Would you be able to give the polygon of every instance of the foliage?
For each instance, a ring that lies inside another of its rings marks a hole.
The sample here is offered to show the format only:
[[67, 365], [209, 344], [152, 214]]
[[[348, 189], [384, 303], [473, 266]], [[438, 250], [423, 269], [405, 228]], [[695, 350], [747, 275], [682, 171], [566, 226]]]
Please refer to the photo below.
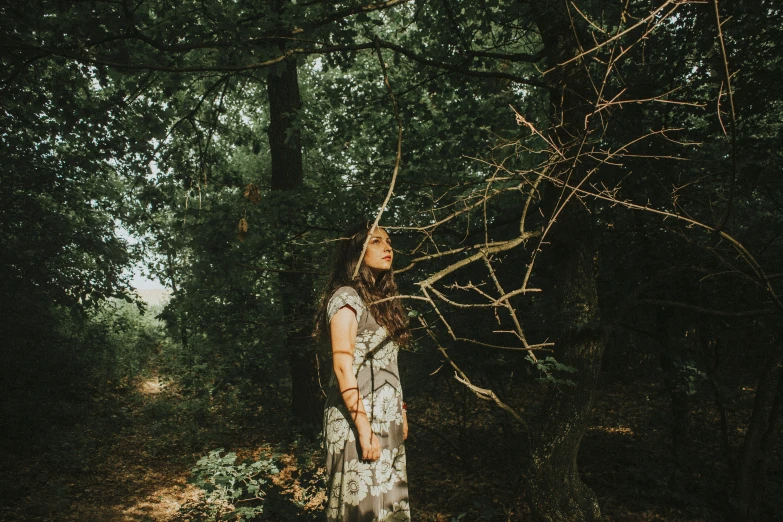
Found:
[[528, 355], [526, 359], [544, 376], [536, 378], [537, 381], [546, 382], [557, 385], [561, 384], [569, 386], [576, 386], [575, 382], [569, 379], [560, 378], [555, 376], [555, 372], [564, 372], [573, 374], [577, 372], [577, 368], [560, 363], [550, 356], [543, 359], [535, 359]]
[[183, 506], [180, 511], [186, 520], [249, 520], [257, 518], [264, 510], [263, 502], [269, 475], [279, 473], [274, 461], [275, 455], [268, 456], [252, 462], [237, 463], [237, 455], [232, 452], [226, 453], [222, 448], [211, 451], [200, 459], [191, 470], [191, 482], [202, 490], [203, 494], [196, 503]]
[[693, 395], [697, 393], [699, 383], [700, 383], [707, 379], [706, 373], [699, 369], [695, 361], [691, 360], [685, 361], [675, 361], [674, 365], [678, 373], [678, 384], [686, 389], [684, 390], [687, 395]]
[[27, 389], [38, 390], [38, 386], [31, 385], [43, 378], [46, 385], [40, 392], [72, 394], [85, 397], [92, 393], [128, 387], [135, 383], [137, 377], [148, 369], [151, 359], [167, 342], [156, 321], [149, 314], [143, 315], [136, 306], [120, 300], [102, 302], [87, 314], [78, 314], [62, 306], [51, 305], [33, 319], [46, 323], [46, 329], [33, 329], [23, 322], [19, 325], [22, 330], [6, 337], [8, 348], [20, 348], [14, 341], [20, 333], [25, 336], [22, 346], [27, 346], [28, 350], [3, 354], [8, 357], [5, 367], [9, 377], [2, 384], [8, 390]]

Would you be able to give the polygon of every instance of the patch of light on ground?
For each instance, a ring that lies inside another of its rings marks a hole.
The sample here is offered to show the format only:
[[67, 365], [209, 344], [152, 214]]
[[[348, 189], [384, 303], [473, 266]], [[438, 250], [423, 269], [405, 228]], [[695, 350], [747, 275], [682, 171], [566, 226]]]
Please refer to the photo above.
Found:
[[635, 434], [631, 428], [619, 426], [618, 427], [606, 426], [594, 426], [587, 429], [590, 431], [601, 431], [607, 433], [619, 434], [626, 436], [632, 436]]
[[140, 393], [147, 395], [153, 395], [161, 393], [165, 387], [165, 383], [161, 382], [159, 378], [157, 376], [153, 377], [155, 378], [144, 381], [140, 384], [139, 389]]
[[173, 519], [177, 514], [181, 506], [188, 502], [196, 502], [199, 496], [199, 489], [192, 485], [175, 484], [161, 487], [143, 498], [137, 499], [133, 505], [123, 510], [124, 520], [154, 520], [163, 521]]

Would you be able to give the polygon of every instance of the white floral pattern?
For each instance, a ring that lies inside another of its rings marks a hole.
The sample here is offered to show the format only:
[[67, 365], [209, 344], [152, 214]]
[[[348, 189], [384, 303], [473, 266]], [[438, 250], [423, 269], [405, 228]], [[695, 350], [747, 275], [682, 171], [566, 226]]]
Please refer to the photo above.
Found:
[[391, 422], [401, 426], [403, 421], [402, 416], [402, 411], [400, 405], [402, 401], [400, 395], [397, 390], [390, 385], [384, 385], [381, 389], [376, 391], [372, 397], [363, 399], [366, 411], [371, 412], [371, 421], [373, 431], [377, 434], [385, 434], [389, 432]]
[[375, 471], [375, 485], [371, 486], [371, 492], [373, 496], [378, 496], [382, 493], [388, 493], [397, 481], [397, 474], [394, 466], [398, 451], [397, 447], [391, 451], [387, 448], [382, 450], [379, 460], [373, 462], [373, 467]]
[[[327, 511], [327, 518], [330, 520], [336, 519], [342, 515], [344, 511], [344, 505], [341, 501], [342, 487], [333, 487], [330, 492], [328, 500]], [[332, 478], [334, 484], [342, 485], [342, 473], [337, 471]]]
[[381, 445], [380, 459], [372, 462], [363, 460], [352, 421], [344, 404], [338, 381], [333, 373], [329, 381], [329, 391], [325, 410], [323, 435], [328, 483], [326, 514], [329, 522], [348, 522], [371, 519], [375, 522], [410, 522], [405, 451], [402, 429], [402, 395], [397, 364], [398, 347], [363, 304], [355, 289], [341, 286], [333, 295], [326, 306], [329, 319], [343, 306], [349, 306], [356, 312], [358, 324], [354, 347], [353, 367], [362, 400], [373, 430]]
[[407, 474], [407, 468], [405, 446], [403, 442], [399, 447], [397, 453], [397, 457], [394, 463], [395, 471], [397, 480], [407, 483], [408, 479]]
[[377, 370], [388, 366], [392, 363], [396, 364], [398, 349], [396, 345], [390, 341], [383, 342], [372, 352], [368, 356]]
[[368, 493], [368, 489], [372, 483], [372, 473], [370, 469], [370, 464], [355, 459], [347, 462], [343, 476], [343, 501], [347, 504], [358, 506], [360, 501], [364, 499]]
[[384, 509], [380, 510], [378, 517], [374, 518], [372, 522], [406, 522], [410, 521], [410, 510], [408, 502], [403, 501], [393, 503], [391, 512]]
[[361, 322], [365, 308], [359, 296], [355, 293], [344, 292], [337, 294], [331, 299], [327, 305], [327, 315], [330, 322], [331, 320], [338, 310], [346, 306], [350, 306], [355, 311], [357, 318], [357, 322]]
[[[391, 341], [384, 343], [388, 336], [385, 328], [381, 327], [373, 331], [368, 331], [358, 334], [355, 343], [354, 359], [353, 368], [355, 376], [361, 367], [372, 365], [376, 369], [385, 367], [390, 361], [391, 357], [386, 354], [386, 352], [393, 352], [396, 356], [397, 347]], [[384, 358], [378, 360], [377, 356], [383, 343], [389, 347], [384, 350]]]
[[325, 422], [325, 430], [328, 452], [333, 453], [344, 450], [346, 442], [355, 442], [355, 436], [347, 419], [345, 414], [337, 407], [330, 407], [326, 409], [324, 424]]

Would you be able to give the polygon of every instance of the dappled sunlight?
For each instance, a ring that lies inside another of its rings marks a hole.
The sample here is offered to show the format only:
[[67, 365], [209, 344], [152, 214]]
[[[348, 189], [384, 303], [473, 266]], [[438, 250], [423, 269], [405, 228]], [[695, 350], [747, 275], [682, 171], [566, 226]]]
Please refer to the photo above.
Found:
[[[326, 495], [325, 490], [321, 489], [313, 490], [313, 483], [303, 483], [299, 478], [301, 470], [293, 454], [283, 454], [278, 458], [279, 473], [271, 476], [270, 479], [272, 483], [281, 488], [283, 493], [291, 496], [294, 501], [301, 505], [304, 511], [315, 510], [319, 508], [326, 499]], [[318, 474], [322, 476], [323, 468], [319, 468]]]
[[136, 520], [163, 521], [173, 520], [183, 505], [198, 498], [199, 489], [188, 483], [184, 472], [177, 473], [168, 467], [161, 470], [136, 466], [126, 466], [122, 460], [95, 471], [103, 478], [99, 484], [81, 490], [71, 508], [71, 514], [64, 520], [83, 521], [99, 521], [103, 522]]
[[141, 382], [138, 388], [139, 392], [144, 395], [156, 395], [162, 392], [165, 388], [166, 384], [160, 380], [160, 379], [157, 375], [152, 378]]
[[136, 499], [133, 505], [122, 510], [122, 514], [126, 519], [135, 520], [155, 520], [160, 521], [169, 520], [175, 516], [183, 505], [189, 502], [196, 502], [199, 497], [200, 490], [191, 484], [184, 484], [182, 480], [176, 483], [162, 486], [146, 494], [142, 498]]
[[629, 427], [615, 426], [590, 426], [587, 431], [592, 431], [628, 436], [632, 436], [636, 433]]

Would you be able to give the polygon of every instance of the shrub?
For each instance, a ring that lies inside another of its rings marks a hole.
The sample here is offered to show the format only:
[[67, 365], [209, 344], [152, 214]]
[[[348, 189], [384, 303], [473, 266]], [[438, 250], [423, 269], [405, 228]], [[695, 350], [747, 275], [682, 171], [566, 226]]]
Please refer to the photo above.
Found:
[[185, 505], [180, 509], [181, 520], [210, 520], [214, 521], [231, 520], [248, 520], [256, 518], [263, 512], [264, 488], [268, 483], [267, 476], [279, 472], [274, 462], [275, 455], [255, 461], [248, 461], [237, 464], [237, 455], [232, 452], [227, 453], [221, 448], [209, 452], [209, 454], [201, 458], [192, 469], [190, 481], [203, 491], [198, 500]]

